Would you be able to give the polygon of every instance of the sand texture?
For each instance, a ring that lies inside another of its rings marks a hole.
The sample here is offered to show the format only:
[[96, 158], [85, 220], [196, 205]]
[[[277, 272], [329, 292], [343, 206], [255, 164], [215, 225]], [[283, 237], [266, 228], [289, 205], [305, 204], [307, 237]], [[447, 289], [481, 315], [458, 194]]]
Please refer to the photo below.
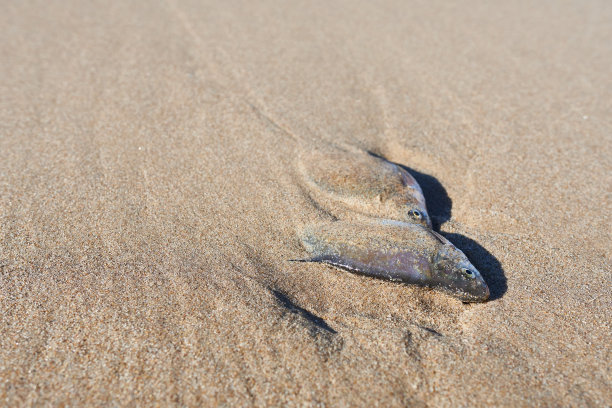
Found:
[[[149, 1], [4, 1], [0, 18], [0, 403], [4, 406], [606, 406], [612, 405], [612, 226], [612, 2], [608, 1], [435, 1]], [[467, 305], [442, 293], [352, 274], [323, 265], [287, 261], [306, 256], [298, 236], [307, 224], [332, 220], [335, 214], [315, 200], [296, 165], [305, 152], [340, 147], [368, 151], [406, 167], [422, 187], [434, 226], [469, 257], [491, 287], [491, 301]]]

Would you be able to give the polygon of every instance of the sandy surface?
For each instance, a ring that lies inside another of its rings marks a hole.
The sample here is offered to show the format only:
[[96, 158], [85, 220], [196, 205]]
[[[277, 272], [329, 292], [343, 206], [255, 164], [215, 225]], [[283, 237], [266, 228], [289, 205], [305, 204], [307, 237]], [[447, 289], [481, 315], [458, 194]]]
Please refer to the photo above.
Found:
[[[612, 91], [612, 9], [610, 1], [514, 2], [467, 1], [455, 6], [427, 1], [264, 2], [167, 1], [155, 2], [4, 2], [0, 16], [0, 127], [0, 405], [225, 405], [434, 406], [543, 405], [603, 406], [612, 404], [611, 337]], [[357, 276], [322, 265], [287, 262], [305, 254], [295, 233], [310, 222], [325, 220], [328, 214], [311, 199], [294, 164], [302, 151], [339, 145], [369, 150], [412, 169], [426, 195], [429, 210], [443, 234], [468, 254], [492, 288], [492, 301], [469, 306], [440, 293]]]

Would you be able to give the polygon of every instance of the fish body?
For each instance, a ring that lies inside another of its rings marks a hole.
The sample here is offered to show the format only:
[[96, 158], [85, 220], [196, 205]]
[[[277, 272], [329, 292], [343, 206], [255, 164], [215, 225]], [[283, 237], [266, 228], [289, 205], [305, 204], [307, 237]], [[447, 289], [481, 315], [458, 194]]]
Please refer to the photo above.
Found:
[[482, 302], [489, 298], [489, 290], [481, 275], [462, 252], [442, 236], [430, 229], [419, 224], [401, 222], [390, 220], [381, 220], [373, 222], [354, 222], [338, 221], [330, 223], [309, 225], [302, 233], [302, 242], [311, 256], [310, 261], [325, 263], [365, 275], [412, 284], [431, 287], [445, 292], [465, 302]]
[[300, 167], [305, 179], [311, 188], [319, 193], [318, 201], [326, 204], [341, 203], [345, 206], [366, 216], [416, 223], [431, 227], [431, 221], [427, 213], [425, 199], [421, 188], [415, 179], [405, 170], [398, 165], [365, 152], [348, 152], [337, 150], [323, 152], [318, 150], [309, 152], [301, 157]]

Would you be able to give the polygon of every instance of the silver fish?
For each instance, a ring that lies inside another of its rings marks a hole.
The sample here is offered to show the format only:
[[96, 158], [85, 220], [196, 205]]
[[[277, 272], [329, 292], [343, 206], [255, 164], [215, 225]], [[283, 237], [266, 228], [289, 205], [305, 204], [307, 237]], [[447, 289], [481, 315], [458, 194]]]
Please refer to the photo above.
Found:
[[352, 152], [337, 150], [323, 152], [316, 149], [301, 156], [299, 167], [310, 188], [320, 193], [316, 200], [329, 207], [330, 202], [335, 204], [339, 202], [353, 210], [364, 215], [420, 224], [431, 227], [431, 221], [427, 212], [424, 195], [417, 181], [406, 171], [396, 164], [362, 151]]
[[312, 257], [308, 261], [325, 263], [354, 272], [380, 278], [429, 287], [445, 292], [465, 302], [483, 302], [489, 298], [489, 288], [479, 272], [462, 252], [446, 239], [434, 231], [419, 224], [394, 221], [354, 222], [337, 221], [330, 223], [309, 225], [302, 233], [302, 241], [307, 251]]

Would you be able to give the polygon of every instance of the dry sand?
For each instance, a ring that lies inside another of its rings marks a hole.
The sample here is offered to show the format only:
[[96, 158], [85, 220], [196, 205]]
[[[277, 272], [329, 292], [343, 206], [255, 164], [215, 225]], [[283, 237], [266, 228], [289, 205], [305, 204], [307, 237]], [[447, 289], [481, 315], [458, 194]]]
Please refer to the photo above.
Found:
[[[2, 2], [0, 78], [0, 405], [112, 405], [463, 406], [603, 406], [612, 404], [611, 339], [612, 33], [611, 1], [510, 2], [502, 1], [433, 2], [423, 1], [209, 2], [168, 0], [121, 2]], [[301, 151], [344, 145], [372, 151], [411, 169], [425, 191], [430, 211], [444, 235], [464, 250], [492, 286], [492, 301], [468, 306], [443, 294], [354, 275], [328, 267], [286, 261], [305, 255], [295, 231], [329, 215], [311, 200], [294, 166]]]

